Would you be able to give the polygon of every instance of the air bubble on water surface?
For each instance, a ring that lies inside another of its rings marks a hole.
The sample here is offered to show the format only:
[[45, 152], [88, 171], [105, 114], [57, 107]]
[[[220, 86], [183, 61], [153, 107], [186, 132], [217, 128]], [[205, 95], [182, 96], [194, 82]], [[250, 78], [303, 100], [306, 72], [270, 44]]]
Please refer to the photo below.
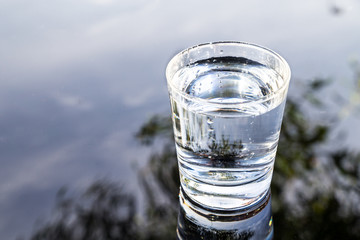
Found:
[[199, 68], [196, 72], [196, 75], [197, 77], [200, 71]]

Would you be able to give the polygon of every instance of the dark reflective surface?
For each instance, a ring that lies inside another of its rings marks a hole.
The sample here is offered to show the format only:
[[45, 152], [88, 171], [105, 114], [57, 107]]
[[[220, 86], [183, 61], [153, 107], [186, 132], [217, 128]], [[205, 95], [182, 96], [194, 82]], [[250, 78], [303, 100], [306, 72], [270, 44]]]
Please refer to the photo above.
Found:
[[274, 239], [359, 239], [360, 194], [359, 177], [359, 129], [360, 33], [360, 6], [357, 0], [335, 1], [238, 1], [232, 0], [225, 3], [196, 1], [114, 1], [110, 0], [52, 1], [16, 1], [0, 1], [0, 186], [0, 239], [175, 239], [178, 214], [178, 172], [169, 118], [170, 112], [164, 73], [167, 62], [177, 51], [202, 42], [225, 40], [247, 41], [266, 46], [280, 53], [290, 63], [293, 75], [272, 183], [272, 211], [274, 227]]
[[[267, 197], [259, 206], [240, 213], [218, 212], [214, 213], [195, 204], [180, 193], [180, 207], [179, 204], [179, 183], [177, 163], [170, 119], [168, 116], [155, 115], [139, 129], [136, 137], [143, 144], [155, 147], [147, 164], [139, 170], [138, 175], [145, 198], [140, 198], [132, 192], [127, 190], [121, 182], [105, 179], [94, 182], [82, 193], [70, 194], [64, 189], [58, 191], [55, 210], [51, 218], [46, 218], [36, 225], [36, 230], [29, 239], [173, 239], [177, 238], [182, 239], [264, 239], [268, 238], [279, 239], [358, 239], [360, 235], [359, 228], [359, 180], [360, 155], [342, 147], [325, 148], [332, 130], [327, 126], [310, 118], [305, 118], [306, 113], [293, 98], [289, 97], [285, 113], [272, 186], [272, 202]], [[302, 89], [304, 94], [302, 98], [312, 102], [308, 111], [321, 108], [321, 102], [317, 96], [328, 87], [325, 81], [318, 79]], [[141, 209], [135, 205], [135, 198], [142, 201]]]

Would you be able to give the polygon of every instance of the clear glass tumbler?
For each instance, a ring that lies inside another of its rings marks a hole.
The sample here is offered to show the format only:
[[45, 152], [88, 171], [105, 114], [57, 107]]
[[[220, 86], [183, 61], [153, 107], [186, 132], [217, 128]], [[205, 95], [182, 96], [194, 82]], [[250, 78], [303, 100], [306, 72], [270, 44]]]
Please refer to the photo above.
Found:
[[252, 206], [260, 201], [269, 192], [283, 114], [290, 77], [290, 69], [287, 63], [280, 55], [266, 48], [252, 44], [240, 42], [214, 42], [195, 46], [181, 52], [171, 59], [166, 70], [166, 74], [171, 105], [174, 136], [175, 138], [181, 184], [184, 194], [198, 204], [213, 210], [240, 210]]

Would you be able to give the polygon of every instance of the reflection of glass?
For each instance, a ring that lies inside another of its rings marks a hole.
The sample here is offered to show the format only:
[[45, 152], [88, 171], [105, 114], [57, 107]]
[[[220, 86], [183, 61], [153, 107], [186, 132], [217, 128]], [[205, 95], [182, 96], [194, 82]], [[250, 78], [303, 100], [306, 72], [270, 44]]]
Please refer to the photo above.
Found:
[[282, 118], [290, 76], [289, 66], [283, 58], [270, 50], [255, 45], [235, 42], [219, 42], [200, 45], [186, 50], [175, 56], [170, 62], [166, 71], [172, 111], [173, 125], [178, 157], [181, 185], [185, 193], [194, 201], [214, 210], [238, 210], [257, 204], [268, 193], [270, 185]]
[[205, 209], [195, 203], [190, 199], [181, 190], [180, 195], [180, 208], [178, 221], [177, 236], [179, 240], [188, 239], [237, 239], [258, 240], [272, 239], [273, 235], [273, 227], [271, 211], [271, 199], [269, 191], [266, 195], [258, 204], [247, 209], [236, 212], [237, 211], [218, 211], [214, 212], [209, 209]]

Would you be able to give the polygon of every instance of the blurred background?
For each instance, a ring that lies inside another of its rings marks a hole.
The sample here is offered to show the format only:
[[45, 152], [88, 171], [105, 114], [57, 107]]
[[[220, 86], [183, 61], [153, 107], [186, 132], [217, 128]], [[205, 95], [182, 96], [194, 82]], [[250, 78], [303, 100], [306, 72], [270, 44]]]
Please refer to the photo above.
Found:
[[220, 1], [109, 0], [49, 1], [0, 0], [0, 239], [175, 239], [177, 211], [178, 175], [169, 121], [170, 111], [164, 71], [170, 58], [182, 49], [204, 42], [227, 40], [251, 42], [273, 49], [288, 61], [292, 70], [292, 78], [272, 185], [275, 239], [360, 239], [360, 233], [360, 10], [360, 0], [284, 1], [236, 0]]

